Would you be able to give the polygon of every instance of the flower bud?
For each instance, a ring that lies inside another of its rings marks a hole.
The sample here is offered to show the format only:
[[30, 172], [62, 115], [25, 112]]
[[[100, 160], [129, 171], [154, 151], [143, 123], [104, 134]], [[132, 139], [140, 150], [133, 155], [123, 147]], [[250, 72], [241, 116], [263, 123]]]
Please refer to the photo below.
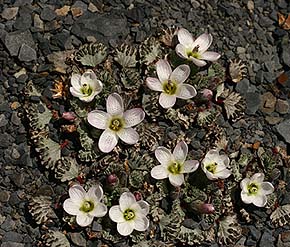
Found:
[[134, 196], [137, 202], [138, 201], [142, 200], [142, 194], [140, 192], [136, 191], [135, 193], [134, 191]]
[[76, 114], [72, 112], [63, 112], [62, 117], [63, 118], [69, 121], [74, 121], [76, 118]]
[[193, 206], [194, 210], [195, 210], [201, 214], [211, 214], [215, 212], [215, 209], [213, 205], [209, 203], [205, 203], [200, 201], [195, 201], [194, 203], [193, 201]]
[[107, 182], [109, 186], [114, 186], [118, 184], [119, 180], [116, 174], [110, 174], [107, 178]]
[[213, 92], [212, 91], [208, 89], [204, 89], [202, 92], [203, 97], [209, 100], [211, 100], [213, 95]]

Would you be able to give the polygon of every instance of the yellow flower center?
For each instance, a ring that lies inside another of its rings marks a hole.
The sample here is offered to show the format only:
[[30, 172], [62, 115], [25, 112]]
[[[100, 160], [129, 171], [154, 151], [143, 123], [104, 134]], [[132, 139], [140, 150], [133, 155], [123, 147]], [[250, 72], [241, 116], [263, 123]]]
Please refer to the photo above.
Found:
[[135, 217], [135, 212], [131, 209], [126, 209], [123, 214], [124, 219], [127, 221], [133, 220]]
[[217, 166], [217, 164], [218, 163], [214, 162], [212, 163], [211, 163], [207, 165], [206, 164], [206, 169], [210, 172], [214, 174], [215, 174]]
[[114, 131], [119, 131], [123, 126], [123, 124], [122, 119], [118, 118], [113, 118], [110, 123], [109, 128]]
[[247, 188], [249, 196], [250, 195], [256, 195], [258, 193], [259, 187], [256, 183], [250, 183], [251, 184], [248, 184]]
[[182, 170], [182, 164], [178, 163], [179, 162], [175, 162], [171, 164], [168, 166], [168, 171], [173, 174], [176, 175], [180, 174]]
[[175, 94], [177, 90], [177, 86], [176, 82], [169, 80], [164, 83], [163, 84], [163, 92], [170, 95], [174, 95]]
[[197, 59], [200, 59], [201, 57], [200, 53], [198, 52], [199, 48], [199, 46], [194, 47], [192, 50], [189, 50], [186, 52], [188, 57], [193, 57]]
[[84, 201], [80, 208], [80, 211], [82, 211], [86, 213], [91, 212], [94, 208], [94, 203], [90, 201]]
[[90, 86], [91, 85], [85, 84], [84, 83], [81, 89], [82, 94], [89, 96], [92, 94], [93, 90]]

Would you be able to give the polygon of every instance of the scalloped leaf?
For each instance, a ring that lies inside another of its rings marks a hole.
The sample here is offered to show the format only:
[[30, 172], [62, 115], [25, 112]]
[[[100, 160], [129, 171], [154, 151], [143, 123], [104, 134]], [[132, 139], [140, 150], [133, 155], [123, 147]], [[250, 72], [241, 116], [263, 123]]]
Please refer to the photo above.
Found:
[[107, 56], [107, 47], [105, 46], [101, 43], [93, 43], [91, 44], [86, 44], [80, 47], [80, 49], [76, 52], [75, 56], [75, 60], [81, 63], [82, 65], [87, 66], [94, 67], [99, 64], [103, 62]]
[[69, 181], [77, 177], [79, 173], [79, 167], [76, 160], [70, 157], [62, 157], [57, 163], [55, 171], [55, 176], [56, 178], [61, 180], [61, 182]]
[[37, 224], [43, 224], [53, 221], [51, 220], [57, 218], [52, 208], [52, 198], [49, 196], [39, 196], [35, 197], [32, 197], [29, 204], [29, 211], [32, 216]]
[[226, 246], [230, 245], [234, 243], [240, 239], [242, 235], [242, 229], [238, 222], [237, 223], [236, 215], [232, 215], [234, 216], [227, 216], [222, 219], [219, 223], [217, 235], [218, 241], [219, 244], [226, 245]]
[[42, 130], [46, 128], [50, 121], [52, 117], [52, 115], [51, 111], [47, 108], [45, 104], [39, 103], [38, 105], [34, 104], [28, 104], [25, 106], [25, 110], [27, 114], [27, 116], [30, 122], [29, 123], [31, 129], [36, 130]]
[[59, 231], [54, 231], [50, 230], [41, 238], [43, 239], [46, 246], [55, 247], [69, 247], [71, 246], [67, 238], [63, 233]]
[[149, 65], [159, 59], [162, 55], [162, 51], [161, 46], [158, 40], [157, 40], [153, 37], [148, 37], [144, 42], [139, 48], [140, 57], [141, 63], [143, 63], [147, 65]]
[[278, 207], [273, 211], [270, 217], [272, 224], [276, 227], [281, 227], [290, 223], [290, 204], [286, 204]]
[[114, 60], [118, 63], [124, 68], [131, 68], [136, 66], [137, 62], [136, 57], [137, 49], [133, 47], [131, 47], [125, 44], [122, 44], [120, 48], [116, 50], [116, 55], [114, 58]]

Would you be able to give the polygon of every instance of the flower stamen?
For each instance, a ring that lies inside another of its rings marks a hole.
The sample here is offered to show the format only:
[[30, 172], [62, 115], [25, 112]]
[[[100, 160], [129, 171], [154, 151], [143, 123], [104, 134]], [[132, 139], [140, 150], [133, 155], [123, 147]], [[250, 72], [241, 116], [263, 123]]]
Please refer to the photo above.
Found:
[[120, 119], [114, 118], [116, 119], [112, 119], [111, 122], [109, 126], [110, 129], [114, 131], [119, 131], [123, 126], [121, 119]]
[[123, 214], [125, 220], [128, 221], [133, 220], [135, 217], [135, 212], [131, 209], [126, 209]]
[[215, 174], [217, 168], [217, 164], [215, 161], [214, 163], [208, 164], [206, 167], [207, 170], [212, 173]]
[[80, 211], [82, 211], [86, 213], [91, 212], [94, 208], [94, 203], [90, 201], [84, 201], [80, 208]]
[[174, 95], [175, 94], [177, 90], [177, 86], [175, 82], [173, 81], [169, 80], [163, 84], [163, 89], [164, 93], [171, 95]]
[[91, 87], [87, 84], [83, 84], [82, 88], [81, 89], [82, 94], [89, 96], [91, 95], [93, 91]]
[[179, 163], [176, 162], [172, 163], [172, 164], [168, 166], [168, 171], [173, 174], [175, 175], [180, 174], [182, 169], [182, 165]]
[[258, 193], [259, 187], [258, 185], [254, 183], [250, 183], [247, 187], [249, 196], [250, 195], [254, 195]]

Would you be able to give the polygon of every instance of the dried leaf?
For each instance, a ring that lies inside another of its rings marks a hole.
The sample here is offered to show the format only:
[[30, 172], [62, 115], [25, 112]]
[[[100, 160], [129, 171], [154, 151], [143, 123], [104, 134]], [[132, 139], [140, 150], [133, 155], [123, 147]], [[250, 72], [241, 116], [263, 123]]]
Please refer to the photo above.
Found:
[[281, 27], [285, 30], [290, 30], [290, 15], [286, 15], [286, 16], [281, 13], [278, 12], [278, 23], [280, 27]]
[[241, 62], [243, 61], [239, 60], [235, 59], [236, 60], [230, 60], [229, 69], [229, 74], [232, 81], [232, 82], [237, 83], [241, 81], [244, 76], [246, 72], [246, 66]]

